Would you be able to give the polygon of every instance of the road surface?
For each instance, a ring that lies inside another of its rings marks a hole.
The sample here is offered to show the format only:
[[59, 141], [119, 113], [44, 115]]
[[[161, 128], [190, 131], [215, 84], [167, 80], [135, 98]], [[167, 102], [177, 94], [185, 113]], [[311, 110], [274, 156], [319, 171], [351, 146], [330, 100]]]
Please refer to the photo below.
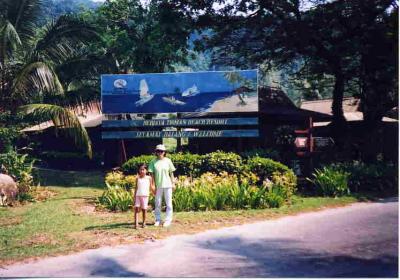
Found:
[[32, 263], [17, 264], [0, 269], [0, 277], [398, 277], [398, 199], [392, 199], [376, 203], [359, 203], [346, 207], [303, 214], [250, 224], [208, 231], [192, 235], [178, 235], [163, 240], [151, 241], [139, 244], [93, 249], [67, 256], [47, 258]]

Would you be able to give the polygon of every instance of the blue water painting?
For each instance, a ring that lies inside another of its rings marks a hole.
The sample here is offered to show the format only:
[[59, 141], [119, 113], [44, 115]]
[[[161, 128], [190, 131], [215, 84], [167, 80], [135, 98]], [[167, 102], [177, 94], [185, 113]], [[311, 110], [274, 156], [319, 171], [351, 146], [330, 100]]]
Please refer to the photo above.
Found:
[[240, 71], [220, 71], [177, 73], [147, 74], [131, 74], [101, 75], [102, 110], [104, 114], [133, 113], [162, 113], [185, 112], [253, 112], [258, 111], [257, 70], [244, 70]]

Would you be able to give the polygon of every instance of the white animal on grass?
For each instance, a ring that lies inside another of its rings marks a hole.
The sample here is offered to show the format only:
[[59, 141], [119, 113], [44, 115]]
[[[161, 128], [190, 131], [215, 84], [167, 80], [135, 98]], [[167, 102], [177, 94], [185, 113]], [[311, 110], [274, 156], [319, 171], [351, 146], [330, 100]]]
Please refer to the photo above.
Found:
[[0, 174], [0, 205], [5, 206], [10, 203], [11, 203], [15, 200], [16, 196], [18, 193], [18, 188], [16, 183], [13, 178], [8, 175], [4, 174]]

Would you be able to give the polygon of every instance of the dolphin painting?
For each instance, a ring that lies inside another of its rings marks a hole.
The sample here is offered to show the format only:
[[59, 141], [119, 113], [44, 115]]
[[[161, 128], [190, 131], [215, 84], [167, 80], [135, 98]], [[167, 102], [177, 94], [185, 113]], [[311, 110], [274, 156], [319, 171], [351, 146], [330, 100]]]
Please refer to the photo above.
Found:
[[193, 86], [185, 90], [182, 94], [183, 97], [189, 97], [194, 96], [200, 93], [200, 92], [197, 87], [198, 86], [194, 85]]
[[186, 103], [182, 101], [178, 100], [173, 97], [163, 97], [162, 99], [166, 102], [172, 105], [185, 105]]
[[148, 90], [149, 90], [147, 83], [144, 78], [140, 82], [140, 98], [139, 100], [135, 102], [135, 104], [138, 108], [138, 106], [142, 106], [146, 103], [150, 101], [154, 96], [154, 95], [149, 94]]

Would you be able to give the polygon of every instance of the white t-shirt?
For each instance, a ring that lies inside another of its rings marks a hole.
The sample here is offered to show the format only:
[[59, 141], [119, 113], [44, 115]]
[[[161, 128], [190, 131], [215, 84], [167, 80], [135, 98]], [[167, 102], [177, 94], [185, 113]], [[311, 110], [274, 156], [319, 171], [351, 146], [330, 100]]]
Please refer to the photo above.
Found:
[[138, 177], [137, 182], [137, 187], [136, 196], [149, 196], [150, 192], [150, 187], [151, 177], [147, 175], [142, 178]]

